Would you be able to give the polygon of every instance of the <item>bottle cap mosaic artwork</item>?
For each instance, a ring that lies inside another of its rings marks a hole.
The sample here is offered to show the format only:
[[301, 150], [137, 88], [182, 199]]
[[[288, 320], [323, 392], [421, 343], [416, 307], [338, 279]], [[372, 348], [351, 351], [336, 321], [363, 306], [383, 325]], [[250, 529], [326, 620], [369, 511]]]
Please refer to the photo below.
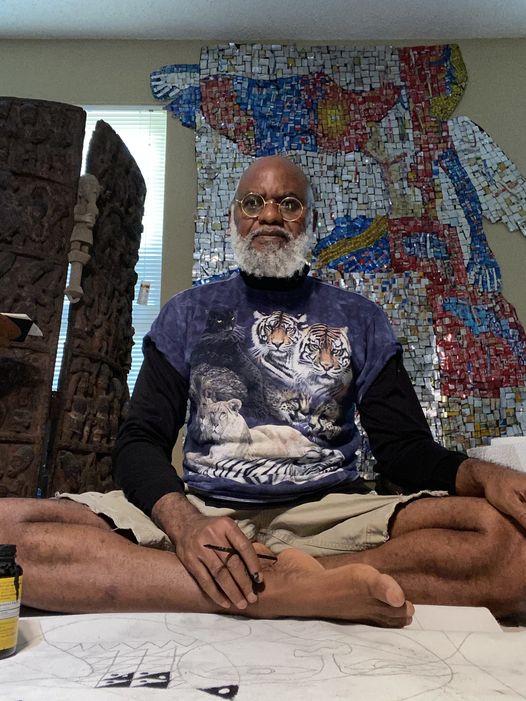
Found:
[[526, 182], [515, 166], [485, 131], [466, 116], [453, 116], [467, 83], [467, 73], [458, 45], [407, 47], [380, 46], [361, 48], [249, 44], [229, 44], [203, 48], [200, 63], [164, 66], [150, 75], [153, 94], [186, 126], [195, 130], [198, 187], [193, 278], [197, 284], [221, 278], [236, 266], [226, 234], [228, 214], [239, 176], [256, 156], [286, 154], [307, 172], [314, 188], [319, 220], [311, 275], [365, 295], [384, 307], [404, 348], [405, 362], [436, 438], [449, 447], [463, 450], [489, 441], [491, 437], [523, 435], [517, 416], [526, 408], [526, 335], [514, 309], [501, 295], [501, 270], [489, 247], [483, 227], [485, 217], [526, 235]]

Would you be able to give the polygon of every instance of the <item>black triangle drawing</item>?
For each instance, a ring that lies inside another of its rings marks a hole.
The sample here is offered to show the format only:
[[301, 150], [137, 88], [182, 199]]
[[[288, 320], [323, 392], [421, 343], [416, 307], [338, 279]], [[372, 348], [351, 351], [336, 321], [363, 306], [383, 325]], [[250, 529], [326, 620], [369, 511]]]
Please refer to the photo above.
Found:
[[222, 686], [205, 688], [198, 689], [215, 696], [226, 699], [233, 699], [236, 697], [239, 690], [239, 685], [226, 685]]

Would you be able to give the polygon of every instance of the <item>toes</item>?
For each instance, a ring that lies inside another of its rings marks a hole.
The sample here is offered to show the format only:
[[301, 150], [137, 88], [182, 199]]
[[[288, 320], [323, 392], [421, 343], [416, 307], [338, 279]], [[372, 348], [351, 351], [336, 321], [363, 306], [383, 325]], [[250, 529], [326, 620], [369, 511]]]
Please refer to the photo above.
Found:
[[354, 565], [355, 568], [361, 567], [361, 575], [367, 582], [370, 596], [375, 599], [396, 608], [403, 606], [406, 601], [404, 592], [398, 583], [390, 576], [386, 574], [382, 574], [373, 567], [366, 565]]
[[376, 597], [389, 605], [395, 607], [400, 607], [404, 605], [405, 601], [405, 595], [402, 589], [394, 579], [388, 575], [383, 574], [379, 576], [378, 585], [380, 596]]

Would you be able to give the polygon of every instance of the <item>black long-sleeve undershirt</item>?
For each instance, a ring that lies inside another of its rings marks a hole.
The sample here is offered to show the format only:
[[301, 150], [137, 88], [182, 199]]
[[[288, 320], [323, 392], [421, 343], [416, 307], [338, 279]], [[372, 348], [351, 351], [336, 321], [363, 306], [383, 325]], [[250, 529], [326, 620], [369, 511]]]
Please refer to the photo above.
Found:
[[[188, 391], [188, 383], [173, 367], [147, 336], [144, 343], [144, 362], [138, 377], [127, 417], [119, 433], [114, 453], [114, 477], [129, 500], [149, 515], [157, 500], [167, 493], [184, 491], [184, 485], [171, 463], [172, 451], [179, 431], [185, 422]], [[378, 462], [377, 468], [380, 473], [406, 490], [417, 491], [424, 488], [441, 489], [454, 493], [455, 477], [459, 465], [468, 456], [444, 448], [434, 441], [415, 392], [399, 355], [390, 359], [369, 389], [359, 407], [362, 425], [367, 433], [373, 454]]]
[[185, 421], [188, 392], [188, 383], [173, 367], [147, 336], [143, 343], [144, 360], [138, 376], [126, 419], [120, 429], [113, 454], [114, 474], [115, 481], [123, 490], [128, 500], [149, 515], [156, 501], [166, 494], [172, 492], [184, 492], [184, 484], [171, 463], [173, 449], [179, 432]]
[[371, 385], [358, 409], [362, 426], [367, 434], [372, 452], [377, 462], [376, 469], [380, 474], [407, 492], [413, 492], [423, 489], [445, 490], [455, 494], [455, 478], [459, 465], [469, 456], [447, 449], [435, 442], [411, 381], [403, 364], [401, 353], [390, 359]]

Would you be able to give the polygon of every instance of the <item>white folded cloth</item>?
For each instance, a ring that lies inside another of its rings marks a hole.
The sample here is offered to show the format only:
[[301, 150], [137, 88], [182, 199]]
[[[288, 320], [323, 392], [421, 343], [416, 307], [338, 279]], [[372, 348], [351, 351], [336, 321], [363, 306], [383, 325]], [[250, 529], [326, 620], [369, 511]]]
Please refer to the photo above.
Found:
[[521, 437], [513, 437], [493, 438], [490, 445], [467, 449], [467, 452], [470, 457], [493, 462], [522, 471], [526, 472], [526, 436]]

